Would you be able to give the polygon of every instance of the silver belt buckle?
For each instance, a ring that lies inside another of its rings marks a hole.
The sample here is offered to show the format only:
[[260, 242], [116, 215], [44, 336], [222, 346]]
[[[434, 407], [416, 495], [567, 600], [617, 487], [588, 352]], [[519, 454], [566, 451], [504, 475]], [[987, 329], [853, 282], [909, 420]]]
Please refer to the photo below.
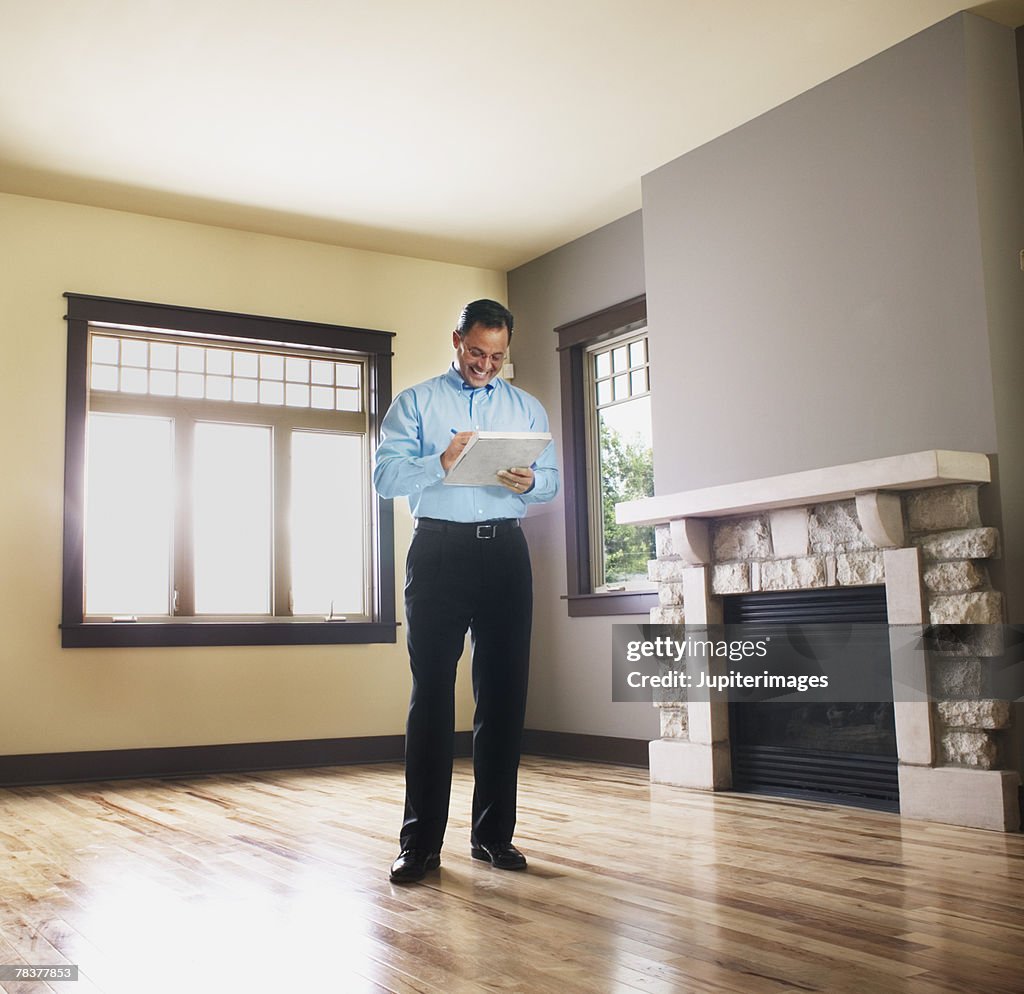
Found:
[[481, 524], [476, 527], [476, 539], [491, 539], [495, 537], [496, 524]]

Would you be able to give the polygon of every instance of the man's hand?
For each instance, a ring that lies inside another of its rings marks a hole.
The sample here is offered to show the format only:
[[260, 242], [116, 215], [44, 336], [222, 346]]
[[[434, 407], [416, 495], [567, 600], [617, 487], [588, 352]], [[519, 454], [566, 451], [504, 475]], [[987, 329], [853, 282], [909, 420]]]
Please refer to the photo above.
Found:
[[447, 449], [441, 455], [441, 463], [446, 475], [474, 434], [473, 432], [465, 431], [454, 435]]
[[497, 477], [500, 483], [517, 494], [523, 494], [533, 486], [534, 480], [533, 470], [529, 468], [518, 468], [514, 467], [507, 470], [498, 471]]

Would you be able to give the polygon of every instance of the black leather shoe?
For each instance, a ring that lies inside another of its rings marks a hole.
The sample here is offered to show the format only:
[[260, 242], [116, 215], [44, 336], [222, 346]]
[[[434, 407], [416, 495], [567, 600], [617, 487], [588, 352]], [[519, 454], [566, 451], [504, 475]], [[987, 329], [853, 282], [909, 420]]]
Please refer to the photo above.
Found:
[[474, 859], [489, 861], [493, 867], [505, 870], [522, 870], [527, 868], [527, 862], [525, 857], [512, 843], [497, 843], [492, 845], [476, 844], [471, 846], [471, 854]]
[[410, 848], [402, 850], [390, 869], [390, 881], [396, 883], [409, 883], [421, 880], [429, 870], [437, 870], [440, 866], [440, 853], [432, 853], [422, 849]]

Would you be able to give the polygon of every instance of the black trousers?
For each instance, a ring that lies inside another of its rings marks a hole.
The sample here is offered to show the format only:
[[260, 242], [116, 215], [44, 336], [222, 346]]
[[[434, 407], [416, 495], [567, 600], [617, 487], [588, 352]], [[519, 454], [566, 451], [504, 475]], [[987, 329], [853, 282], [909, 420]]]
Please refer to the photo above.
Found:
[[420, 521], [408, 554], [405, 596], [408, 647], [413, 680], [406, 736], [406, 792], [404, 820], [400, 837], [401, 846], [440, 851], [448, 818], [454, 744], [456, 668], [468, 629], [472, 638], [472, 681], [475, 703], [473, 730], [474, 789], [471, 842], [489, 844], [511, 841], [515, 825], [517, 781], [527, 691], [532, 613], [532, 577], [528, 546], [521, 530], [506, 523], [495, 528], [493, 537], [477, 537], [476, 527]]

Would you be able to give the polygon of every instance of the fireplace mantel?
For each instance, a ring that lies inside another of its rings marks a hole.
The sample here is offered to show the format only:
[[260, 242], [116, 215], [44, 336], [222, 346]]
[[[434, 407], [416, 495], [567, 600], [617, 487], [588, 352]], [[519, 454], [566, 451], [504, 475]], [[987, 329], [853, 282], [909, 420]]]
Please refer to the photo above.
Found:
[[712, 518], [842, 500], [877, 491], [902, 491], [962, 483], [987, 483], [991, 481], [989, 458], [986, 454], [945, 450], [930, 450], [686, 491], [621, 503], [616, 506], [616, 519], [620, 524], [647, 525], [682, 518]]

